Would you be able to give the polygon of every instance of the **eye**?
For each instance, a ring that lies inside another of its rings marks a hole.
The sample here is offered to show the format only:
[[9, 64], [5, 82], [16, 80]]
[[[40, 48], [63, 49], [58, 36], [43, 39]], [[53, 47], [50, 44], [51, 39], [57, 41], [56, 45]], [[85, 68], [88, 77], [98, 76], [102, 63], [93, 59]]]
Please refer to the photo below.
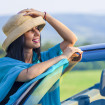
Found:
[[34, 30], [32, 29], [30, 30], [26, 31], [28, 32], [34, 32]]
[[36, 30], [39, 30], [39, 26], [38, 26], [34, 28], [38, 29]]

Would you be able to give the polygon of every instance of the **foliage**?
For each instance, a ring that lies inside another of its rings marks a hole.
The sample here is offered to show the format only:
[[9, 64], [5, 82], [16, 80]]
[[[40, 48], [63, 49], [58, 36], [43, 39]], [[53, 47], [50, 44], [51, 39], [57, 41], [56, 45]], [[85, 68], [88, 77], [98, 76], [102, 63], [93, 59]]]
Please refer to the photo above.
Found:
[[75, 46], [76, 47], [88, 45], [91, 45], [93, 43], [88, 42], [84, 42], [84, 43], [78, 45], [77, 43]]
[[49, 42], [46, 42], [43, 46], [42, 44], [41, 51], [46, 51], [50, 48], [54, 46], [55, 45]]
[[0, 58], [5, 56], [6, 53], [4, 51], [0, 45]]
[[101, 70], [105, 69], [105, 62], [103, 61], [98, 61], [94, 62], [80, 62], [72, 69], [75, 70], [85, 70], [94, 69], [92, 70], [101, 69]]

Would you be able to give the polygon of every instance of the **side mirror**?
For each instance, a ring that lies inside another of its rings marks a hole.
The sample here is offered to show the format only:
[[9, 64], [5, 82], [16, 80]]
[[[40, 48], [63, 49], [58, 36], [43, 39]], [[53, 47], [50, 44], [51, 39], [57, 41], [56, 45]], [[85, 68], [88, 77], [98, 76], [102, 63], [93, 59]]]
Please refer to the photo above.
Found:
[[105, 70], [103, 70], [101, 75], [100, 86], [100, 94], [103, 96], [105, 96]]

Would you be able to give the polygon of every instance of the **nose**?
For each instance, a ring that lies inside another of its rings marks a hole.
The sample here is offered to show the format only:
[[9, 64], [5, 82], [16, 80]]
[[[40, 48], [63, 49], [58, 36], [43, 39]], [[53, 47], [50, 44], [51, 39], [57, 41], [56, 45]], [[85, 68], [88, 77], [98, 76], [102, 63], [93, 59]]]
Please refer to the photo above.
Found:
[[39, 31], [37, 28], [33, 28], [34, 32], [34, 36], [37, 36], [35, 35], [40, 36], [40, 32]]

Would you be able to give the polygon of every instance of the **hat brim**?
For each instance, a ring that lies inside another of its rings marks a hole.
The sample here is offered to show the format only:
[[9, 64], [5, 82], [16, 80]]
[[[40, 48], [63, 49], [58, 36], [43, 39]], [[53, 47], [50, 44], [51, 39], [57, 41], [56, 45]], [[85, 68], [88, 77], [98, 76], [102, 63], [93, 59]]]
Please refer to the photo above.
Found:
[[9, 33], [7, 38], [5, 40], [2, 45], [2, 48], [6, 51], [9, 45], [19, 37], [29, 30], [34, 27], [39, 26], [39, 31], [40, 31], [44, 28], [45, 24], [45, 22], [42, 17], [35, 17], [37, 18], [32, 18], [28, 20], [19, 26], [14, 30], [10, 33]]

